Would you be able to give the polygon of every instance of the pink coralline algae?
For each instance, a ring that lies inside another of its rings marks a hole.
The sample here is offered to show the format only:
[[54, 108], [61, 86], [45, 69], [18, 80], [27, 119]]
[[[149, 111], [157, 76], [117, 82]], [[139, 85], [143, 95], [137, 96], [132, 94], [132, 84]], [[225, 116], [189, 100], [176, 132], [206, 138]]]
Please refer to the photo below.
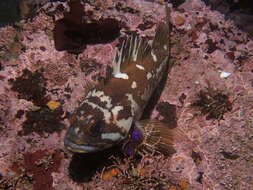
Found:
[[[40, 189], [49, 190], [76, 189], [168, 189], [221, 190], [226, 189], [247, 190], [253, 188], [253, 113], [253, 41], [247, 31], [240, 30], [233, 21], [227, 18], [204, 1], [198, 0], [170, 1], [172, 30], [171, 35], [171, 60], [174, 64], [168, 76], [154, 109], [150, 108], [144, 116], [159, 120], [168, 124], [170, 128], [177, 128], [184, 132], [187, 138], [178, 140], [174, 147], [175, 152], [168, 156], [153, 152], [142, 152], [142, 154], [128, 157], [121, 152], [122, 148], [117, 146], [93, 155], [70, 154], [64, 147], [63, 140], [66, 130], [69, 126], [70, 115], [82, 100], [86, 85], [106, 79], [106, 70], [110, 70], [113, 57], [125, 35], [136, 34], [152, 40], [158, 22], [165, 21], [164, 1], [132, 0], [122, 1], [118, 0], [86, 1], [80, 4], [78, 0], [74, 0], [81, 8], [86, 23], [97, 23], [110, 20], [118, 32], [112, 39], [81, 44], [77, 43], [73, 51], [69, 51], [68, 44], [60, 52], [55, 49], [54, 32], [55, 24], [65, 18], [66, 14], [71, 14], [68, 1], [47, 1], [32, 18], [22, 21], [17, 24], [0, 28], [0, 189]], [[73, 35], [70, 30], [67, 35]]]

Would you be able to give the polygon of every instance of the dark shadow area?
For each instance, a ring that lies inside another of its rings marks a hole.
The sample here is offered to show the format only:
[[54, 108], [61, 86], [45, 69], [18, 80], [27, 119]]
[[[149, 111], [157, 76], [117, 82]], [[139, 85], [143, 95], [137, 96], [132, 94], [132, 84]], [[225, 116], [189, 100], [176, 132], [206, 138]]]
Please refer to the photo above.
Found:
[[[40, 8], [45, 4], [55, 2], [60, 0], [49, 0], [51, 1], [45, 0], [1, 0], [0, 3], [0, 27], [4, 27], [8, 25], [12, 25], [17, 28], [21, 27], [19, 22], [23, 19], [28, 20], [26, 19], [31, 19], [35, 16], [36, 16]], [[61, 0], [64, 1], [66, 0]]]
[[167, 102], [160, 102], [160, 103], [156, 105], [156, 109], [163, 118], [163, 119], [160, 121], [165, 123], [167, 124], [169, 128], [175, 128], [177, 127], [177, 123], [176, 108], [177, 108], [176, 105], [170, 104]]
[[67, 50], [69, 53], [73, 53], [77, 54], [81, 52], [85, 49], [87, 44], [108, 43], [114, 40], [119, 36], [121, 27], [122, 27], [122, 23], [112, 18], [101, 19], [97, 21], [93, 20], [92, 22], [88, 22], [84, 19], [85, 17], [84, 12], [84, 8], [80, 1], [81, 0], [71, 0], [69, 3], [70, 8], [70, 12], [64, 13], [64, 18], [59, 20], [55, 22], [54, 34], [55, 48], [59, 51]]
[[83, 154], [73, 154], [72, 159], [69, 166], [69, 172], [70, 178], [74, 181], [78, 183], [86, 182], [90, 181], [95, 174], [97, 172], [101, 172], [104, 167], [106, 167], [110, 166], [114, 164], [113, 159], [110, 159], [110, 157], [114, 157], [119, 159], [123, 159], [124, 158], [124, 154], [122, 153], [121, 148], [120, 146], [117, 146], [110, 148], [103, 151], [93, 153]]
[[19, 5], [19, 1], [17, 0], [11, 0], [5, 1], [7, 0], [1, 0], [0, 3], [0, 27], [4, 27], [4, 26], [12, 24], [20, 20], [21, 19]]
[[225, 18], [233, 20], [236, 25], [242, 30], [248, 33], [252, 38], [253, 34], [253, 4], [251, 0], [240, 0], [236, 1], [232, 0], [203, 0], [206, 4], [211, 6], [211, 8], [220, 12], [225, 15]]

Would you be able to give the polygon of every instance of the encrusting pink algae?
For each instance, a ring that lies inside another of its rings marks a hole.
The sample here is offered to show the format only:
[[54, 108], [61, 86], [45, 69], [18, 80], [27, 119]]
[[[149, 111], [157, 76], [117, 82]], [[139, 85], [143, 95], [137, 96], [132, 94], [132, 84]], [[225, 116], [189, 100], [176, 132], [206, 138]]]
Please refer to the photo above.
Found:
[[[89, 82], [106, 79], [106, 70], [110, 69], [115, 51], [119, 49], [125, 35], [136, 34], [152, 41], [158, 23], [165, 20], [164, 1], [130, 0], [125, 1], [115, 0], [82, 1], [72, 0], [68, 1], [43, 1], [43, 6], [30, 18], [22, 20], [17, 24], [0, 27], [0, 189], [68, 190], [101, 189], [167, 189], [222, 190], [227, 189], [244, 190], [253, 188], [253, 113], [253, 42], [249, 27], [245, 30], [239, 28], [234, 21], [215, 9], [214, 5], [200, 0], [170, 1], [168, 5], [171, 10], [171, 60], [174, 64], [162, 91], [160, 98], [151, 113], [150, 117], [167, 123], [172, 128], [177, 128], [184, 132], [188, 139], [183, 140], [174, 145], [175, 154], [168, 156], [158, 153], [145, 153], [131, 157], [126, 157], [118, 146], [93, 155], [72, 154], [64, 148], [63, 139], [69, 124], [70, 116], [82, 100], [85, 88]], [[84, 27], [98, 31], [89, 35], [78, 29], [80, 22], [80, 9], [82, 18], [85, 19]], [[70, 6], [76, 7], [79, 11], [71, 13]], [[111, 36], [103, 36], [104, 31], [111, 32]], [[69, 40], [61, 42], [61, 37]]]

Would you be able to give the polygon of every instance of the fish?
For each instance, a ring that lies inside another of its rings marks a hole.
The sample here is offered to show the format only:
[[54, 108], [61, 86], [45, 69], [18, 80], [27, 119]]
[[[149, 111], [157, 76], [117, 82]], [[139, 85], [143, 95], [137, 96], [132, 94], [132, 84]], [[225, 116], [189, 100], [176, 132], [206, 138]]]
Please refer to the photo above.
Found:
[[107, 82], [100, 82], [93, 85], [89, 85], [87, 92], [83, 100], [74, 112], [71, 118], [70, 125], [64, 138], [64, 144], [66, 148], [72, 152], [81, 153], [88, 153], [101, 151], [120, 143], [123, 143], [123, 148], [130, 156], [134, 152], [139, 145], [143, 143], [148, 146], [158, 145], [157, 149], [161, 148], [166, 151], [169, 146], [173, 144], [173, 137], [180, 136], [180, 132], [170, 129], [166, 125], [162, 124], [158, 121], [146, 120], [141, 121], [141, 117], [148, 103], [151, 96], [161, 81], [163, 75], [171, 65], [169, 61], [170, 53], [169, 49], [170, 45], [169, 9], [166, 5], [167, 23], [160, 22], [157, 27], [154, 39], [151, 46], [144, 38], [136, 36], [131, 36], [124, 40], [119, 52], [115, 54], [112, 64], [112, 74]]

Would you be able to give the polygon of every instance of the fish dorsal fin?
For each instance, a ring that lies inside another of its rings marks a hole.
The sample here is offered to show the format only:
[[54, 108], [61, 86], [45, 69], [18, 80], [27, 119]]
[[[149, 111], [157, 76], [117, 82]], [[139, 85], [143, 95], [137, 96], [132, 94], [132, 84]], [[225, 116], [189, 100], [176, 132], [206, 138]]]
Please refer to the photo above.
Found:
[[157, 50], [164, 49], [164, 50], [169, 48], [164, 48], [164, 45], [168, 45], [167, 44], [169, 37], [169, 31], [168, 26], [164, 23], [160, 23], [157, 28], [156, 31], [155, 37], [152, 44], [152, 49]]
[[134, 36], [132, 35], [123, 41], [119, 54], [116, 52], [114, 57], [112, 65], [113, 69], [113, 76], [117, 78], [120, 78], [127, 79], [127, 75], [125, 73], [121, 73], [121, 70], [123, 70], [123, 68], [127, 66], [132, 62], [140, 62], [140, 59], [143, 59], [145, 56], [146, 55], [150, 53], [151, 49], [150, 45], [146, 42], [148, 41], [146, 40], [137, 36]]
[[151, 54], [154, 61], [160, 63], [161, 60], [159, 59], [164, 59], [165, 57], [169, 55], [169, 33], [168, 26], [164, 23], [160, 23], [157, 28], [155, 37], [153, 41], [152, 46]]
[[167, 5], [165, 6], [166, 12], [166, 23], [160, 23], [157, 28], [156, 31], [155, 37], [152, 44], [152, 50], [151, 52], [152, 56], [156, 56], [158, 60], [157, 61], [158, 63], [163, 60], [159, 60], [161, 59], [165, 59], [163, 58], [167, 56], [170, 57], [170, 19], [170, 10], [168, 6]]
[[142, 60], [148, 56], [150, 56], [151, 60], [153, 60], [154, 64], [158, 64], [162, 62], [168, 55], [169, 57], [170, 34], [169, 36], [170, 31], [169, 22], [170, 18], [170, 14], [168, 6], [166, 6], [167, 19], [167, 23], [160, 23], [157, 28], [154, 40], [153, 39], [152, 47], [148, 44], [147, 40], [132, 35], [125, 40], [123, 41], [119, 55], [116, 51], [112, 65], [113, 69], [113, 76], [116, 78], [128, 79], [128, 75], [125, 73], [121, 73], [124, 67], [128, 66], [131, 62], [135, 62], [142, 63], [144, 62]]

